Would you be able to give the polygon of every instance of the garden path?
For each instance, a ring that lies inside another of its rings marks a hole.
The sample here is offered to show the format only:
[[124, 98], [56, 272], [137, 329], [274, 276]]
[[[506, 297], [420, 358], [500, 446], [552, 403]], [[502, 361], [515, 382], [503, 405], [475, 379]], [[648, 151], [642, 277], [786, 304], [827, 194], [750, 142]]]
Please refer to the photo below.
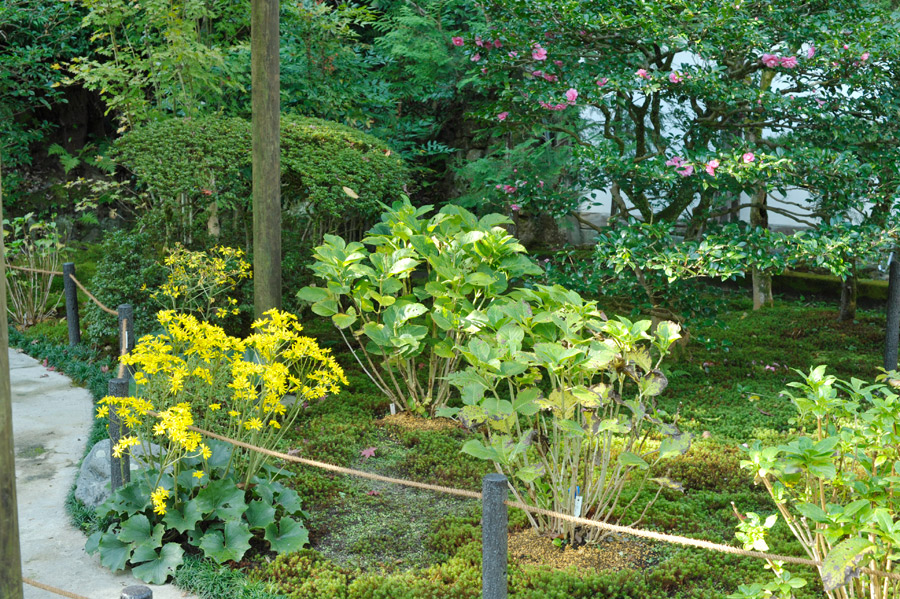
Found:
[[[74, 385], [68, 377], [43, 367], [39, 362], [23, 353], [9, 349], [20, 540], [24, 577], [94, 599], [119, 599], [123, 587], [140, 583], [128, 570], [112, 573], [101, 566], [98, 555], [88, 555], [84, 550], [86, 537], [72, 525], [64, 506], [68, 493], [74, 482], [92, 423], [93, 403], [88, 391]], [[153, 591], [154, 599], [179, 599], [191, 596], [172, 585], [148, 585]], [[25, 599], [49, 599], [58, 596], [25, 584]]]

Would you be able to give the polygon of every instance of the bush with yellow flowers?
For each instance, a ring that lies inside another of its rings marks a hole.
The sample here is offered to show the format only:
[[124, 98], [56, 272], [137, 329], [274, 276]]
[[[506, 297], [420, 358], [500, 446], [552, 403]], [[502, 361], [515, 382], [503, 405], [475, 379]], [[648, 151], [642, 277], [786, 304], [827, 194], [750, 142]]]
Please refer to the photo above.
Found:
[[214, 318], [222, 319], [238, 313], [237, 300], [229, 294], [236, 290], [242, 281], [251, 278], [250, 264], [245, 259], [243, 250], [224, 246], [216, 246], [207, 251], [191, 251], [177, 244], [164, 260], [163, 266], [166, 273], [166, 281], [150, 296], [160, 305], [166, 308], [195, 314], [205, 321]]
[[157, 317], [165, 332], [141, 338], [133, 352], [122, 360], [135, 371], [135, 397], [104, 397], [96, 415], [103, 417], [114, 411], [128, 431], [112, 449], [119, 456], [141, 445], [141, 460], [147, 464], [139, 479], [116, 491], [100, 509], [101, 518], [110, 516], [118, 522], [88, 538], [88, 551], [99, 551], [102, 563], [114, 571], [132, 563], [134, 573], [146, 582], [163, 583], [182, 562], [184, 544], [192, 545], [217, 562], [242, 559], [254, 536], [277, 552], [299, 550], [309, 537], [298, 518], [302, 506], [296, 493], [275, 480], [276, 469], [266, 464], [266, 455], [204, 438], [191, 427], [197, 426], [266, 449], [275, 449], [307, 403], [338, 391], [347, 381], [341, 368], [327, 350], [321, 349], [314, 339], [300, 335], [302, 327], [293, 315], [272, 309], [253, 325], [254, 332], [244, 340], [227, 335], [221, 328], [186, 314], [163, 310]]

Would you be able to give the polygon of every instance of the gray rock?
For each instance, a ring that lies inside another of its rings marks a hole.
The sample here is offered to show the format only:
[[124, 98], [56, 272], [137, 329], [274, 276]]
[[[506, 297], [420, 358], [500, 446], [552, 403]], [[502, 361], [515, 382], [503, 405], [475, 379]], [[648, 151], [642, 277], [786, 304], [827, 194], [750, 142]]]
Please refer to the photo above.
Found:
[[[103, 503], [111, 494], [110, 487], [110, 439], [104, 439], [95, 444], [82, 463], [76, 483], [74, 497], [89, 507], [96, 507]], [[141, 459], [144, 453], [142, 446], [131, 447], [130, 469], [133, 477], [135, 473], [146, 466], [145, 461]], [[156, 453], [160, 451], [160, 446], [151, 443], [151, 452]]]

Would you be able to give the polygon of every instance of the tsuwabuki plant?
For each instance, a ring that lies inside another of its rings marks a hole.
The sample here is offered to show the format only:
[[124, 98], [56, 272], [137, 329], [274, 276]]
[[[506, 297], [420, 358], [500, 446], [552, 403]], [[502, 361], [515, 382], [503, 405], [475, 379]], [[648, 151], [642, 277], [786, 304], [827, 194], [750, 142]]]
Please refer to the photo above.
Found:
[[415, 208], [405, 198], [382, 215], [382, 222], [372, 228], [362, 242], [347, 243], [340, 237], [325, 235], [325, 243], [316, 247], [312, 269], [323, 285], [306, 287], [297, 294], [300, 299], [311, 303], [313, 313], [331, 318], [366, 374], [399, 409], [428, 415], [445, 406], [453, 389], [448, 378], [460, 362], [459, 346], [464, 346], [469, 337], [480, 330], [481, 322], [473, 317], [508, 291], [512, 279], [542, 272], [526, 255], [524, 247], [502, 227], [512, 221], [503, 215], [491, 214], [479, 218], [462, 208], [450, 205], [425, 219], [432, 207]]

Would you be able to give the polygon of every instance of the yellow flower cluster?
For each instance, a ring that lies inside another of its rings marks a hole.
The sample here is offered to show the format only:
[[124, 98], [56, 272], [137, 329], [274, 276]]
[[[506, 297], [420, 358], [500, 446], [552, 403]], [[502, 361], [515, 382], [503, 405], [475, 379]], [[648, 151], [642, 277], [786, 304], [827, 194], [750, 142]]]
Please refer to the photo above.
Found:
[[206, 460], [211, 453], [208, 447], [202, 443], [202, 437], [200, 433], [187, 429], [194, 424], [190, 404], [185, 402], [176, 405], [159, 414], [159, 421], [153, 426], [153, 434], [158, 436], [164, 434], [179, 447], [190, 454], [199, 450]]
[[162, 486], [158, 486], [151, 494], [151, 500], [154, 512], [160, 515], [166, 515], [166, 505], [165, 501], [169, 498], [170, 492]]
[[226, 298], [224, 307], [214, 305], [220, 296], [234, 290], [242, 280], [251, 278], [250, 264], [244, 259], [244, 252], [237, 248], [217, 246], [206, 252], [193, 252], [178, 244], [165, 259], [164, 267], [168, 272], [166, 282], [150, 296], [164, 305], [199, 313], [204, 319], [214, 316], [222, 318], [230, 314], [238, 314], [237, 300], [233, 298]]

